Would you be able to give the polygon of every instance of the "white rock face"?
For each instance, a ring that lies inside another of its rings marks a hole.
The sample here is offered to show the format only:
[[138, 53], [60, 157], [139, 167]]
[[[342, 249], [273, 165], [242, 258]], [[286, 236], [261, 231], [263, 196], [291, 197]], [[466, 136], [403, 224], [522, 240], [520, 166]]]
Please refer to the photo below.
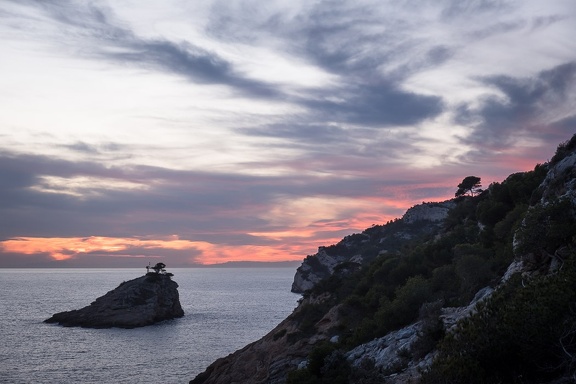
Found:
[[571, 199], [573, 205], [576, 205], [576, 177], [576, 153], [573, 153], [556, 164], [548, 171], [547, 175], [541, 185], [544, 190], [541, 202], [544, 204], [548, 200], [553, 197], [563, 198], [567, 198]]
[[421, 323], [419, 322], [390, 333], [385, 336], [361, 345], [353, 349], [346, 354], [347, 359], [353, 366], [358, 367], [361, 363], [363, 359], [372, 359], [377, 367], [387, 370], [389, 370], [404, 363], [403, 352], [409, 351], [412, 345], [418, 338], [418, 334], [421, 329]]
[[301, 269], [295, 274], [294, 279], [292, 286], [292, 292], [302, 293], [313, 288], [322, 278], [313, 273], [309, 272], [312, 269], [306, 264], [302, 264]]
[[486, 299], [491, 296], [494, 291], [493, 287], [485, 287], [478, 291], [473, 299], [468, 306], [460, 307], [452, 307], [442, 308], [442, 314], [440, 317], [444, 325], [444, 328], [448, 331], [453, 330], [457, 323], [464, 318], [469, 316], [474, 313], [474, 311], [478, 303]]
[[455, 206], [455, 204], [452, 200], [440, 203], [423, 203], [415, 206], [407, 210], [402, 219], [405, 223], [410, 224], [419, 221], [427, 221], [436, 222], [444, 220], [447, 216], [449, 210]]
[[341, 257], [328, 255], [322, 247], [320, 247], [318, 253], [312, 257], [316, 259], [314, 263], [310, 263], [306, 258], [298, 269], [297, 269], [292, 286], [292, 291], [298, 293], [302, 293], [314, 287], [318, 282], [332, 274], [336, 266], [347, 259]]
[[510, 279], [514, 274], [523, 272], [525, 270], [525, 266], [523, 261], [521, 260], [515, 260], [508, 266], [507, 270], [501, 280], [501, 283], [504, 283]]
[[411, 351], [422, 333], [422, 323], [418, 322], [401, 329], [390, 333], [385, 336], [361, 345], [348, 352], [345, 356], [351, 365], [357, 368], [361, 367], [365, 361], [370, 361], [374, 362], [374, 366], [381, 374], [386, 375], [381, 378], [386, 382], [401, 384], [411, 384], [416, 382], [420, 376], [421, 372], [429, 366], [432, 362], [436, 352], [432, 352], [422, 358], [411, 358]]

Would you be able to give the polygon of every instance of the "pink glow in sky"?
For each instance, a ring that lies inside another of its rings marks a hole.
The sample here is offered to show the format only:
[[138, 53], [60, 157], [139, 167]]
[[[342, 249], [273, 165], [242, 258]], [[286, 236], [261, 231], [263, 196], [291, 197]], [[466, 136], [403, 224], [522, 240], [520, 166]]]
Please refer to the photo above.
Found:
[[348, 235], [401, 216], [407, 208], [424, 201], [440, 201], [453, 197], [457, 184], [468, 175], [480, 176], [484, 186], [549, 160], [558, 145], [576, 133], [576, 8], [571, 0], [423, 1], [362, 0], [333, 2], [244, 2], [167, 0], [159, 4], [144, 0], [78, 2], [69, 0], [54, 2], [7, 0], [0, 3], [0, 88], [0, 266], [21, 267], [72, 266], [142, 266], [160, 260], [172, 267], [239, 261], [296, 261]]

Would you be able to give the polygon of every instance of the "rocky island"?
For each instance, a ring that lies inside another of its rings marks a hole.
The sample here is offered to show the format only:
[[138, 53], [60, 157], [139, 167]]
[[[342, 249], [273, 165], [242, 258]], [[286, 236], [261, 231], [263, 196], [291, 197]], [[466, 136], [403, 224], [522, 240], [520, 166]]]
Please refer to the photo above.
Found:
[[56, 323], [68, 327], [77, 326], [91, 328], [108, 328], [112, 327], [125, 328], [132, 328], [150, 325], [165, 320], [181, 317], [185, 314], [179, 301], [178, 284], [171, 279], [172, 274], [165, 272], [163, 263], [158, 263], [152, 269], [156, 272], [149, 272], [145, 275], [122, 283], [115, 289], [98, 298], [88, 306], [81, 309], [57, 313], [43, 322], [50, 323]]

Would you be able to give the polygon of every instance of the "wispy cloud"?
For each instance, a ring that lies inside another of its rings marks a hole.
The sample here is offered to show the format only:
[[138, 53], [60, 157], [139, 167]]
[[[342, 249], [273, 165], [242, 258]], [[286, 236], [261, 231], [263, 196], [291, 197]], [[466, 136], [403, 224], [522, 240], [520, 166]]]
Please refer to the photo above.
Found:
[[[478, 106], [462, 105], [459, 109], [456, 119], [458, 123], [472, 127], [472, 133], [463, 141], [475, 147], [490, 150], [497, 150], [508, 147], [522, 137], [530, 136], [538, 138], [545, 134], [556, 123], [573, 117], [574, 112], [571, 107], [576, 104], [576, 62], [570, 62], [538, 73], [535, 77], [525, 78], [518, 78], [510, 76], [494, 76], [481, 79], [482, 82], [498, 91], [500, 95], [490, 95], [481, 100]], [[569, 135], [573, 130], [574, 126], [565, 126], [565, 135]]]
[[45, 17], [55, 22], [55, 34], [64, 40], [57, 44], [72, 50], [77, 56], [115, 62], [122, 64], [183, 76], [191, 81], [206, 84], [220, 84], [228, 86], [240, 92], [259, 97], [277, 97], [277, 91], [269, 85], [243, 75], [234, 69], [234, 65], [217, 54], [188, 41], [183, 40], [179, 42], [159, 38], [153, 39], [140, 37], [124, 26], [115, 16], [112, 8], [96, 3], [58, 2], [28, 1], [25, 4], [43, 12], [32, 17], [25, 18], [25, 25], [29, 26], [35, 22], [38, 17]]

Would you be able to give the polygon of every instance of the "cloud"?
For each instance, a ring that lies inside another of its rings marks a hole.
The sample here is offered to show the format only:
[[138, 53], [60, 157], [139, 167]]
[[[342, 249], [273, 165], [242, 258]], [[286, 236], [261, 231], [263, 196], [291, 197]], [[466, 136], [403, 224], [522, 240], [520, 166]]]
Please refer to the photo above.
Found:
[[99, 152], [98, 148], [96, 146], [88, 144], [84, 142], [80, 141], [77, 142], [73, 144], [65, 145], [64, 146], [64, 147], [69, 149], [83, 153], [90, 154], [98, 154]]
[[[306, 62], [312, 63], [327, 73], [337, 76], [337, 85], [300, 92], [298, 97], [290, 97], [288, 101], [304, 108], [314, 119], [311, 123], [316, 125], [326, 121], [379, 127], [412, 125], [437, 116], [444, 111], [442, 97], [423, 95], [403, 89], [400, 82], [415, 72], [444, 63], [452, 54], [451, 47], [436, 43], [426, 46], [421, 39], [412, 37], [409, 33], [418, 25], [396, 17], [394, 12], [382, 12], [385, 7], [370, 3], [333, 2], [329, 6], [323, 3], [287, 6], [288, 10], [281, 8], [275, 12], [255, 11], [249, 6], [241, 9], [221, 5], [215, 8], [208, 29], [216, 37], [222, 39], [238, 39], [243, 43], [260, 40], [262, 36], [272, 35], [283, 44], [283, 49]], [[249, 18], [245, 12], [251, 12]]]
[[[144, 40], [130, 34], [123, 40], [114, 39], [115, 48], [109, 51], [102, 51], [95, 53], [106, 60], [117, 60], [122, 63], [145, 67], [150, 66], [170, 73], [184, 76], [194, 82], [208, 84], [220, 84], [228, 86], [243, 93], [258, 97], [273, 98], [279, 97], [279, 93], [271, 85], [246, 77], [234, 70], [233, 65], [215, 53], [206, 50], [187, 42], [183, 42], [179, 44], [164, 40]], [[121, 47], [121, 51], [116, 50]]]
[[384, 127], [391, 126], [410, 126], [439, 115], [443, 110], [443, 104], [440, 97], [420, 95], [400, 90], [392, 84], [372, 85], [374, 86], [365, 85], [358, 87], [350, 87], [337, 96], [338, 100], [334, 101], [330, 100], [326, 94], [323, 98], [316, 98], [302, 102], [319, 117], [325, 120], [368, 126]]
[[[97, 3], [80, 4], [76, 2], [65, 1], [59, 2], [27, 1], [23, 3], [43, 12], [43, 16], [48, 17], [59, 24], [57, 33], [68, 49], [72, 48], [79, 57], [105, 60], [185, 77], [194, 83], [225, 85], [239, 92], [256, 97], [277, 97], [278, 93], [273, 87], [265, 83], [245, 76], [234, 69], [234, 65], [217, 54], [188, 41], [175, 42], [159, 38], [143, 38], [138, 36], [123, 23], [117, 19], [111, 8]], [[19, 14], [20, 18], [26, 19], [26, 25], [30, 26], [39, 20]]]
[[[574, 10], [564, 1], [551, 1], [543, 8], [538, 1], [374, 0], [316, 2], [252, 1], [165, 2], [160, 8], [147, 1], [5, 1], [0, 5], [0, 37], [6, 40], [1, 82], [6, 113], [1, 116], [0, 181], [0, 241], [21, 238], [61, 242], [67, 265], [94, 265], [100, 260], [124, 259], [128, 264], [139, 258], [162, 256], [181, 264], [201, 260], [298, 258], [349, 233], [401, 216], [412, 204], [451, 197], [458, 182], [469, 173], [481, 176], [485, 185], [551, 157], [554, 147], [574, 133], [575, 71], [574, 41], [570, 40]], [[75, 251], [74, 239], [100, 237], [120, 242], [122, 250], [99, 248], [84, 252]], [[43, 263], [57, 255], [37, 248], [25, 258]], [[191, 246], [183, 251], [169, 248], [170, 235]], [[150, 249], [143, 241], [167, 242]]]
[[[93, 236], [124, 238], [148, 236], [152, 237], [177, 235], [181, 240], [233, 247], [252, 246], [280, 246], [286, 242], [293, 242], [306, 247], [330, 233], [336, 238], [352, 226], [363, 229], [364, 223], [354, 217], [360, 211], [371, 212], [372, 216], [387, 220], [402, 213], [392, 191], [399, 185], [425, 180], [417, 173], [411, 174], [405, 170], [387, 167], [381, 180], [373, 180], [372, 171], [344, 173], [262, 176], [173, 170], [156, 167], [106, 167], [95, 163], [66, 161], [47, 157], [4, 153], [0, 158], [0, 173], [7, 176], [0, 179], [0, 198], [11, 203], [0, 207], [0, 214], [4, 218], [0, 226], [0, 240], [22, 237], [63, 238]], [[328, 218], [347, 221], [348, 227], [313, 226]], [[356, 199], [361, 196], [379, 201], [383, 193], [389, 194], [382, 202], [366, 204]], [[438, 183], [434, 175], [429, 174], [429, 183]], [[400, 190], [398, 197], [405, 198], [406, 190]], [[413, 198], [419, 199], [423, 192], [417, 191]], [[399, 205], [404, 208], [411, 203], [405, 202]], [[321, 203], [326, 198], [329, 203]]]
[[576, 95], [574, 91], [576, 84], [576, 63], [569, 62], [541, 72], [533, 77], [520, 78], [504, 75], [481, 78], [481, 82], [497, 91], [499, 95], [488, 95], [476, 106], [469, 104], [464, 104], [459, 107], [455, 119], [457, 123], [472, 127], [472, 131], [463, 141], [473, 147], [481, 147], [494, 150], [506, 148], [520, 137], [532, 136], [537, 138], [542, 136], [546, 131], [545, 126], [549, 126], [568, 117], [563, 114], [557, 116], [549, 112], [561, 111], [563, 106], [573, 104], [576, 99]]
[[291, 141], [302, 141], [312, 146], [320, 144], [340, 144], [349, 136], [348, 132], [340, 126], [325, 124], [319, 124], [300, 122], [296, 120], [292, 123], [287, 123], [272, 124], [265, 126], [258, 126], [239, 128], [236, 131], [243, 134], [254, 136], [272, 137], [282, 139], [287, 139]]

